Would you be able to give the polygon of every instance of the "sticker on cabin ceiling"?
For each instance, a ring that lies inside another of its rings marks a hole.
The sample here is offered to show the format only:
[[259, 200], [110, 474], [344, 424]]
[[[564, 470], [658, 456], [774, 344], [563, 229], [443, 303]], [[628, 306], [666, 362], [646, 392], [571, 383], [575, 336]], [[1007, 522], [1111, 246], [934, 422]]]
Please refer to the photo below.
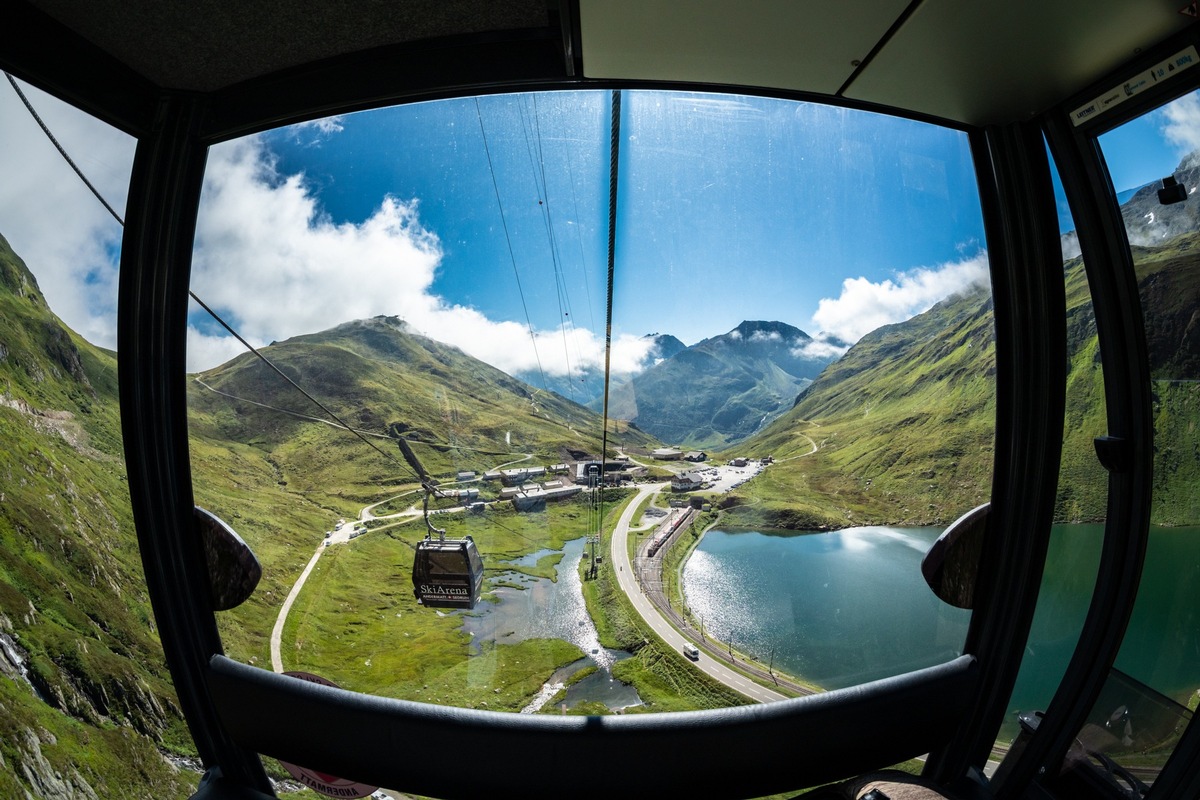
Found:
[[[327, 796], [339, 798], [360, 798], [367, 797], [378, 791], [378, 787], [349, 780], [308, 768], [299, 766], [280, 760], [280, 764], [298, 781], [308, 788]], [[321, 685], [339, 688], [336, 684], [322, 677], [306, 672], [293, 671], [282, 674]]]
[[1190, 46], [1176, 54], [1116, 86], [1095, 99], [1071, 112], [1071, 118], [1074, 125], [1078, 126], [1097, 116], [1101, 115], [1127, 100], [1140, 94], [1160, 82], [1169, 79], [1179, 72], [1200, 63], [1200, 57], [1195, 46]]

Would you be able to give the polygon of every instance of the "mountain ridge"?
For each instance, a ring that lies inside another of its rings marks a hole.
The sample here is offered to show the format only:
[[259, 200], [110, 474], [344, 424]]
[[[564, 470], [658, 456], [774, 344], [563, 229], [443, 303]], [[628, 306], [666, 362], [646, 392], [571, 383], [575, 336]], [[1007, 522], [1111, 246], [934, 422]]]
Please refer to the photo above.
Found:
[[779, 321], [747, 320], [725, 333], [707, 338], [660, 361], [610, 392], [610, 415], [630, 420], [662, 440], [688, 447], [717, 448], [745, 439], [787, 409], [801, 390], [818, 375], [831, 358], [807, 356], [805, 349], [814, 339], [800, 329]]

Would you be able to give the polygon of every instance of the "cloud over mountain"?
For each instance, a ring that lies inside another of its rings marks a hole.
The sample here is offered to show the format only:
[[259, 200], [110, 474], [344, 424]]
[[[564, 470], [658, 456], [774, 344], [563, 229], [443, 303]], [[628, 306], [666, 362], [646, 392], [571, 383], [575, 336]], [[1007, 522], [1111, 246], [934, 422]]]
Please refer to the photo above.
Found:
[[[360, 223], [334, 223], [323, 210], [302, 174], [282, 175], [261, 139], [249, 137], [211, 150], [197, 234], [193, 286], [197, 294], [222, 314], [252, 343], [259, 344], [333, 326], [342, 321], [384, 315], [398, 315], [423, 334], [452, 345], [507, 372], [540, 371], [553, 376], [582, 368], [603, 366], [603, 338], [581, 327], [531, 331], [525, 321], [489, 319], [475, 308], [449, 302], [432, 290], [443, 255], [438, 235], [421, 224], [419, 200], [386, 196], [372, 214]], [[193, 325], [189, 330], [189, 369], [209, 367], [240, 352], [240, 345], [217, 332], [208, 333]], [[629, 334], [613, 340], [614, 370], [633, 371], [648, 353], [650, 343]]]
[[[121, 226], [86, 188], [31, 117], [7, 81], [0, 81], [0, 167], [4, 191], [0, 193], [0, 230], [35, 272], [42, 290], [54, 312], [88, 340], [110, 349], [116, 346], [117, 264], [122, 233]], [[20, 87], [56, 137], [117, 213], [123, 215], [135, 144], [133, 138], [21, 82]]]
[[973, 287], [989, 285], [989, 275], [986, 253], [981, 252], [971, 258], [930, 268], [922, 267], [898, 273], [892, 278], [875, 283], [863, 277], [844, 279], [839, 297], [821, 299], [812, 319], [822, 332], [815, 340], [826, 349], [837, 349], [834, 339], [846, 344], [852, 344], [868, 333], [882, 326], [906, 320], [928, 309], [940, 300], [965, 292]]

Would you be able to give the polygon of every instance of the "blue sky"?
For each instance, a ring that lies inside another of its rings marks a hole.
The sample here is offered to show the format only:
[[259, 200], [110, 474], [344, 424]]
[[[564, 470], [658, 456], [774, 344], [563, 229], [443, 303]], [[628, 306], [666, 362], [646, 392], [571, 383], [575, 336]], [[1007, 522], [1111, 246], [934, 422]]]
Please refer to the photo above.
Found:
[[[211, 150], [192, 286], [257, 345], [379, 313], [400, 315], [416, 328], [510, 371], [528, 371], [538, 359], [550, 373], [602, 363], [609, 151], [608, 92], [584, 92], [441, 101], [334, 118], [221, 145]], [[952, 131], [847, 109], [736, 96], [628, 92], [624, 95], [614, 321], [615, 364], [628, 369], [646, 354], [642, 333], [672, 333], [688, 343], [730, 330], [744, 319], [779, 319], [817, 336], [853, 341], [872, 328], [910, 316], [986, 275], [982, 227], [966, 138]], [[115, 346], [115, 276], [121, 229], [77, 181], [6, 86], [0, 93], [0, 165], [7, 189], [0, 196], [0, 230], [35, 272], [53, 307], [72, 327], [102, 346]], [[1161, 178], [1200, 143], [1200, 104], [1191, 96], [1102, 140], [1118, 190]], [[133, 140], [32, 89], [30, 96], [62, 142], [118, 210], [123, 209]], [[239, 347], [196, 312], [188, 345], [192, 368], [209, 367], [236, 354]]]
[[[622, 116], [613, 325], [631, 364], [638, 355], [636, 337], [651, 332], [670, 333], [689, 343], [726, 332], [745, 319], [781, 320], [815, 334], [851, 342], [874, 326], [912, 315], [983, 276], [983, 227], [965, 134], [864, 112], [759, 98], [627, 91]], [[570, 361], [596, 366], [606, 292], [610, 93], [574, 92], [443, 101], [347, 116], [259, 136], [250, 154], [244, 141], [216, 148], [209, 173], [256, 172], [260, 187], [274, 187], [280, 205], [311, 202], [309, 225], [332, 233], [369, 228], [386, 202], [400, 203], [413, 218], [406, 235], [429, 235], [435, 252], [414, 268], [383, 266], [394, 284], [384, 285], [355, 266], [374, 257], [352, 247], [342, 260], [343, 281], [374, 287], [373, 294], [418, 328], [510, 370], [529, 369], [528, 328], [538, 336], [538, 359], [552, 372]], [[227, 221], [252, 230], [257, 264], [294, 245], [298, 233], [276, 220], [253, 220], [271, 192], [252, 204], [215, 180], [202, 211], [196, 290], [236, 305], [230, 257], [205, 248], [203, 233], [227, 245], [231, 235], [204, 220], [229, 205], [242, 210]], [[475, 317], [456, 327], [454, 308], [469, 308], [491, 321], [513, 323], [502, 335], [490, 336]], [[413, 292], [441, 307], [416, 308]], [[314, 276], [331, 268], [314, 262], [304, 273]], [[286, 232], [289, 238], [266, 249], [263, 243]], [[253, 327], [250, 310], [234, 315]]]

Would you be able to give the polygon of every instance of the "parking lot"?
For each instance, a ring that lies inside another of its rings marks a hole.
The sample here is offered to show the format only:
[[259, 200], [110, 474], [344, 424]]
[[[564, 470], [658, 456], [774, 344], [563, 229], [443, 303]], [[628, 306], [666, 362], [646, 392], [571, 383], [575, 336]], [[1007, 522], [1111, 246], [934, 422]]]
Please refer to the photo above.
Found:
[[704, 465], [692, 471], [701, 473], [710, 486], [706, 491], [727, 492], [737, 487], [756, 475], [764, 468], [758, 461], [753, 461], [742, 467], [736, 467], [729, 465]]

